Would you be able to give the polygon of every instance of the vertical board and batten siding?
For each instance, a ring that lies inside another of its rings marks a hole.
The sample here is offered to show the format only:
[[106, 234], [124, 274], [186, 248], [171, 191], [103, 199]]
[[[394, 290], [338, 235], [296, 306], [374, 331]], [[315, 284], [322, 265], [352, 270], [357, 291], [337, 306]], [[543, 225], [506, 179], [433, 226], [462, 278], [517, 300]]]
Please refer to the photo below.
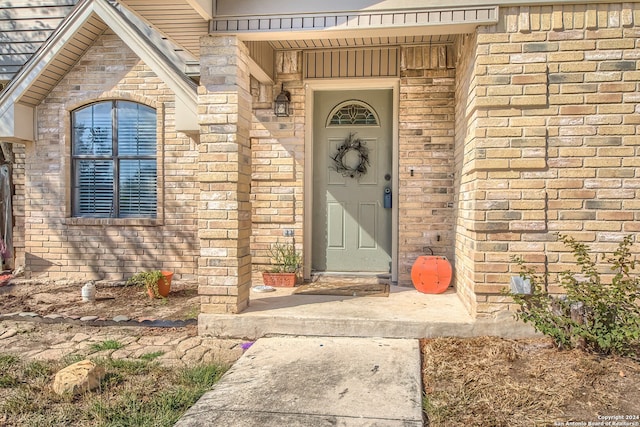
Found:
[[449, 44], [434, 45], [408, 46], [403, 47], [402, 56], [398, 47], [349, 49], [335, 50], [326, 50], [304, 51], [304, 78], [335, 78], [358, 77], [398, 77], [400, 68], [417, 70], [430, 69], [449, 69], [454, 68], [454, 57], [453, 46]]
[[401, 59], [402, 63], [402, 69], [419, 70], [451, 69], [455, 68], [455, 54], [453, 45], [448, 44], [446, 45], [436, 45], [408, 46], [403, 48], [403, 54]]
[[367, 77], [397, 77], [399, 70], [399, 47], [394, 47], [384, 48], [357, 49], [322, 51], [304, 51], [304, 77], [313, 79], [326, 78]]
[[273, 81], [274, 78], [274, 59], [275, 53], [273, 48], [270, 43], [257, 41], [247, 41], [245, 44], [249, 51], [250, 56], [262, 69]]
[[74, 7], [78, 0], [3, 0], [0, 4], [0, 82], [9, 81], [47, 39]]

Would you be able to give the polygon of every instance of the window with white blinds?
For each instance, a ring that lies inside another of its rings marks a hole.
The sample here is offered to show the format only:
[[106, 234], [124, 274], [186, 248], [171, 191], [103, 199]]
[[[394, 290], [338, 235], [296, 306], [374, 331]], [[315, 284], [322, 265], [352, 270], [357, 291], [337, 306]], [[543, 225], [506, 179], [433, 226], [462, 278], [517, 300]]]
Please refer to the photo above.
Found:
[[156, 112], [152, 108], [132, 102], [115, 100], [96, 103], [81, 108], [72, 112], [73, 217], [110, 218], [157, 218], [157, 171], [156, 148]]

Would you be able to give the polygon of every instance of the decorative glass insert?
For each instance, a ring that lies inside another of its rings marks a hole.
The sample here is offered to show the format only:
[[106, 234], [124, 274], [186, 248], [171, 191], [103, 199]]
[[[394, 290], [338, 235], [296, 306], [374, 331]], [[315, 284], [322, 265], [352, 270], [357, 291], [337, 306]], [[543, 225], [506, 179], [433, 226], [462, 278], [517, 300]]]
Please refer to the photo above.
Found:
[[350, 100], [337, 105], [332, 111], [327, 122], [327, 127], [332, 126], [378, 126], [379, 122], [378, 117], [374, 110], [367, 104], [361, 101], [354, 100]]

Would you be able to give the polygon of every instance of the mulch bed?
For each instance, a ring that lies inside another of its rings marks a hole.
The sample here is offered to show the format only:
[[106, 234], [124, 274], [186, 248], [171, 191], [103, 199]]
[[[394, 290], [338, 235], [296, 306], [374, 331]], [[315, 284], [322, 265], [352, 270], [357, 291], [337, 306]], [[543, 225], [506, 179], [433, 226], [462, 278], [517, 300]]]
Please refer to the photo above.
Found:
[[41, 316], [56, 314], [67, 316], [95, 316], [108, 319], [124, 314], [132, 319], [155, 319], [182, 320], [196, 317], [200, 309], [200, 302], [197, 290], [197, 283], [173, 282], [168, 299], [150, 299], [144, 288], [136, 286], [124, 286], [122, 282], [96, 282], [96, 300], [92, 302], [82, 302], [81, 291], [84, 282], [66, 281], [45, 281], [13, 279], [0, 289], [0, 314], [23, 312], [36, 313]]
[[490, 337], [466, 338], [436, 338], [422, 341], [423, 363], [423, 380], [425, 393], [426, 411], [431, 426], [523, 426], [596, 425], [608, 416], [622, 416], [622, 421], [630, 423], [609, 425], [640, 425], [640, 361], [628, 358], [589, 354], [580, 350], [558, 351], [550, 339], [510, 340]]

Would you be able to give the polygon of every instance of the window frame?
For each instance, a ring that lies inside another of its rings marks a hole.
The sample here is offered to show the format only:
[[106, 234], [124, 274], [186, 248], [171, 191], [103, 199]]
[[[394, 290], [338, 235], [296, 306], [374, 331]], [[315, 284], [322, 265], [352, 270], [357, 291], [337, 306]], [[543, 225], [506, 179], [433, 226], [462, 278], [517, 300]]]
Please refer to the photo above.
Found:
[[[160, 116], [158, 109], [143, 103], [127, 99], [104, 99], [82, 105], [70, 111], [70, 152], [71, 166], [70, 171], [71, 213], [70, 224], [80, 224], [84, 222], [90, 224], [94, 222], [102, 224], [106, 222], [123, 223], [128, 222], [144, 225], [156, 225], [161, 213], [160, 184], [161, 184], [160, 153], [159, 148], [161, 140], [158, 136], [158, 120]], [[120, 177], [120, 162], [124, 160], [152, 160], [156, 161], [155, 192], [155, 214], [151, 216], [121, 216], [120, 207], [120, 192], [121, 188]], [[113, 191], [112, 208], [109, 216], [103, 216], [88, 214], [80, 214], [80, 199], [78, 195], [78, 163], [83, 160], [98, 161], [109, 161], [113, 166]], [[145, 107], [154, 112], [156, 133], [155, 138], [155, 151], [153, 155], [120, 155], [118, 151], [118, 117], [119, 103], [129, 103]], [[76, 154], [76, 148], [77, 142], [75, 138], [76, 113], [84, 109], [99, 104], [110, 104], [111, 138], [111, 155]]]

